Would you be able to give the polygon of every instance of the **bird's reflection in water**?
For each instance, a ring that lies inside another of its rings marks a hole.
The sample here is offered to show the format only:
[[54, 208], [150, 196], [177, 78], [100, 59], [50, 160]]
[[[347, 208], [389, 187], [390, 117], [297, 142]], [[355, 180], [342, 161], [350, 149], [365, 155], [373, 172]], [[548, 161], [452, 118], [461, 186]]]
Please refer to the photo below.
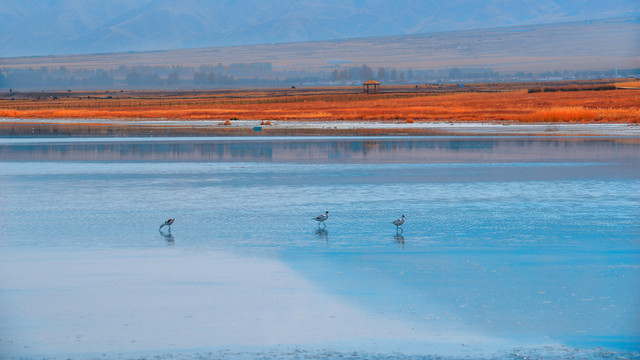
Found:
[[315, 233], [321, 241], [322, 240], [328, 243], [329, 238], [328, 237], [328, 230], [324, 228], [320, 228], [316, 230]]
[[165, 232], [161, 230], [159, 230], [159, 232], [163, 238], [167, 241], [168, 244], [173, 245], [175, 240], [174, 236], [172, 235], [170, 231], [169, 232]]
[[396, 244], [400, 246], [404, 249], [405, 247], [405, 240], [404, 236], [400, 234], [397, 234], [393, 236], [394, 240], [396, 243]]

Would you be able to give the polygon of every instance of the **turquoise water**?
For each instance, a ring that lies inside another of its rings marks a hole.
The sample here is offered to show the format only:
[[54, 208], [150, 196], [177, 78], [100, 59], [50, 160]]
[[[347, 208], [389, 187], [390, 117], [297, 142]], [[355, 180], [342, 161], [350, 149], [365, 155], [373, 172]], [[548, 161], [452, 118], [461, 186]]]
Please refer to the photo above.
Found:
[[[279, 345], [303, 351], [380, 354], [511, 358], [521, 348], [536, 356], [559, 357], [569, 354], [591, 357], [638, 356], [640, 332], [640, 142], [631, 138], [266, 138], [128, 139], [0, 139], [0, 216], [3, 220], [0, 249], [0, 350], [7, 357], [91, 354], [191, 354], [209, 351], [253, 351], [276, 358], [288, 356]], [[311, 219], [327, 210], [331, 213], [323, 230]], [[177, 219], [170, 232], [157, 227], [169, 217]], [[405, 214], [404, 231], [397, 231], [391, 221]]]

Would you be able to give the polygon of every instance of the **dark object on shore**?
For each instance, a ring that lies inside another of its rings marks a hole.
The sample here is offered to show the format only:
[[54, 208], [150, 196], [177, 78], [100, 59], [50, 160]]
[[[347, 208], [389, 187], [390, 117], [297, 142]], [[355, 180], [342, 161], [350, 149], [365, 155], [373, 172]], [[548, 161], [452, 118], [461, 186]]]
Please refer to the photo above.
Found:
[[558, 87], [536, 88], [532, 88], [528, 89], [528, 93], [549, 92], [556, 92], [579, 91], [598, 91], [615, 90], [617, 89], [615, 85], [591, 85], [587, 86], [574, 86]]

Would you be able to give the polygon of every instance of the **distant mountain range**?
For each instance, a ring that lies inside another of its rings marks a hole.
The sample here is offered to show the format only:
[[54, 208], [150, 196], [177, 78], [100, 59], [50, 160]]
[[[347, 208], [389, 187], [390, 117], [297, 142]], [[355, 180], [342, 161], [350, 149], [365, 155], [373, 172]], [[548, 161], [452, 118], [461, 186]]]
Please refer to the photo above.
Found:
[[424, 33], [442, 31], [475, 29], [575, 21], [589, 21], [595, 19], [640, 15], [640, 2], [636, 0], [516, 0], [512, 1], [496, 0], [323, 0], [309, 1], [287, 0], [66, 0], [22, 0], [0, 2], [0, 57], [82, 53], [118, 52], [296, 42]]

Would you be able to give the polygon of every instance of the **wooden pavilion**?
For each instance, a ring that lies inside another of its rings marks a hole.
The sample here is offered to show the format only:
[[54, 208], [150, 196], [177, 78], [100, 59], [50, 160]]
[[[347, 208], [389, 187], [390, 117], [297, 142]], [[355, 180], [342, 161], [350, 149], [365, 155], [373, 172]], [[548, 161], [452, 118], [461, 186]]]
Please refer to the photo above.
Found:
[[[380, 85], [381, 83], [372, 79], [363, 83], [363, 92], [369, 94], [381, 93], [380, 92]], [[373, 88], [370, 87], [373, 86]]]

